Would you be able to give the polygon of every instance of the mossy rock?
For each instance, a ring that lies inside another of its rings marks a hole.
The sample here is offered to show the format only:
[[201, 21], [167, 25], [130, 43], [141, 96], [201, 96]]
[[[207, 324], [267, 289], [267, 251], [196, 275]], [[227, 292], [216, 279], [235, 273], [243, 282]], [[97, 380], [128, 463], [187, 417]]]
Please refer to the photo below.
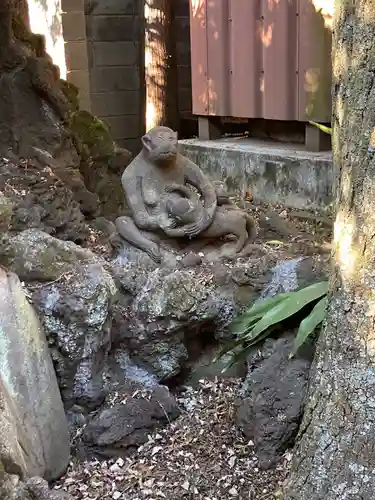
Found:
[[21, 280], [30, 281], [52, 281], [58, 279], [64, 274], [71, 272], [78, 266], [82, 264], [93, 264], [97, 263], [101, 260], [89, 250], [81, 247], [71, 242], [62, 241], [36, 229], [30, 229], [12, 236], [8, 234], [3, 235], [0, 241], [0, 264], [9, 270], [17, 274]]
[[60, 83], [61, 89], [63, 93], [70, 103], [74, 111], [78, 111], [79, 109], [79, 89], [73, 84], [62, 79], [60, 79]]
[[83, 145], [87, 148], [91, 157], [95, 159], [111, 157], [116, 151], [116, 145], [112, 138], [109, 130], [105, 123], [92, 115], [88, 111], [81, 110], [72, 114], [70, 124], [71, 129], [81, 143]]

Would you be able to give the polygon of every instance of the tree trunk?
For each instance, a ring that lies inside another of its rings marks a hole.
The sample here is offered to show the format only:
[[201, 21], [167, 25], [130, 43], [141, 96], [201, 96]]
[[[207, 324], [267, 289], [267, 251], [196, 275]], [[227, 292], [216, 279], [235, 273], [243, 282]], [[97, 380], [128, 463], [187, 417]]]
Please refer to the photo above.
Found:
[[173, 27], [174, 11], [174, 3], [169, 0], [145, 0], [146, 37], [145, 46], [146, 110], [146, 130], [158, 125], [163, 125], [178, 128], [178, 108], [176, 64], [175, 57], [175, 47]]
[[284, 493], [284, 500], [373, 500], [375, 493], [375, 223], [375, 156], [370, 147], [375, 138], [375, 0], [336, 0], [333, 31], [333, 151], [336, 180], [335, 190], [336, 212], [327, 322], [320, 339], [312, 372], [311, 386], [305, 414], [296, 446], [290, 481]]

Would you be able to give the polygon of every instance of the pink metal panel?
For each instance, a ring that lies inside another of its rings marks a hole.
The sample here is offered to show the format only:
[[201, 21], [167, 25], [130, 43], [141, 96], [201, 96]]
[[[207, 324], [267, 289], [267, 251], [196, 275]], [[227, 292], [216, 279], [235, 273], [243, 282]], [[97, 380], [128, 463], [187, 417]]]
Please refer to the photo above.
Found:
[[[230, 2], [230, 42], [228, 41], [230, 48], [229, 74], [230, 82], [229, 88], [231, 109], [227, 113], [233, 116], [246, 118], [252, 116], [263, 116], [263, 99], [259, 99], [261, 91], [263, 79], [262, 68], [262, 56], [259, 33], [261, 28], [260, 22], [261, 14], [261, 0], [237, 0]], [[252, 36], [244, 35], [251, 32]], [[246, 95], [246, 99], [242, 98]]]
[[297, 56], [296, 52], [297, 44], [297, 12], [296, 5], [298, 0], [262, 0], [261, 41], [261, 47], [263, 59], [264, 83], [260, 96], [263, 100], [263, 114], [261, 118], [281, 120], [293, 120], [296, 115], [297, 100], [296, 91], [298, 81], [296, 72], [297, 66]]
[[228, 114], [229, 81], [228, 77], [229, 69], [223, 62], [228, 60], [227, 54], [228, 46], [228, 30], [229, 26], [228, 17], [228, 8], [229, 0], [220, 0], [220, 8], [218, 8], [218, 0], [208, 0], [206, 12], [207, 18], [207, 40], [208, 56], [207, 60], [208, 70], [208, 82], [209, 114], [221, 116]]
[[278, 120], [306, 120], [310, 118], [328, 122], [330, 114], [330, 52], [331, 36], [329, 30], [325, 28], [322, 17], [315, 9], [311, 0], [190, 0], [191, 10], [191, 25], [193, 113], [200, 115], [214, 115], [244, 118], [262, 118]]
[[208, 57], [207, 38], [206, 0], [190, 0], [190, 22], [191, 44], [192, 83], [193, 95], [193, 113], [199, 115], [209, 115], [208, 85], [208, 72], [207, 61]]

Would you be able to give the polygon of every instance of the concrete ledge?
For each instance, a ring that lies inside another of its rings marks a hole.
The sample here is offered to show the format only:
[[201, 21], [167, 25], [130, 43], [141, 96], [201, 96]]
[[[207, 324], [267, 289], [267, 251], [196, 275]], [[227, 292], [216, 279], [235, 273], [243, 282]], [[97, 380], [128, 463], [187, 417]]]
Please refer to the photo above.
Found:
[[197, 164], [213, 179], [225, 182], [228, 190], [232, 194], [237, 194], [244, 196], [249, 189], [252, 193], [254, 201], [270, 203], [274, 205], [279, 204], [292, 208], [307, 209], [326, 211], [332, 202], [333, 173], [331, 152], [324, 152], [316, 153], [305, 151], [302, 146], [262, 141], [240, 138], [232, 138], [212, 141], [204, 141], [197, 139], [180, 140], [180, 151]]

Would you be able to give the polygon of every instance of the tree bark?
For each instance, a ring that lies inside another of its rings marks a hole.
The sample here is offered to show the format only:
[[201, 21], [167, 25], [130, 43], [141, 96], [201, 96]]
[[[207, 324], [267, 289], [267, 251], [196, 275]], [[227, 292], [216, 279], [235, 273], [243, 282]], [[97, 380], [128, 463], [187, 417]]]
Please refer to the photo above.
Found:
[[375, 155], [370, 146], [375, 140], [375, 0], [336, 0], [333, 30], [333, 152], [336, 181], [335, 188], [336, 210], [328, 312], [327, 320], [320, 339], [312, 372], [311, 387], [304, 418], [295, 450], [290, 480], [284, 492], [284, 500], [373, 500], [375, 495], [375, 225]]
[[173, 25], [175, 3], [168, 0], [145, 0], [146, 37], [145, 46], [146, 110], [146, 125], [147, 129], [160, 125], [168, 126], [176, 129], [178, 125], [178, 118], [177, 71], [175, 56], [175, 45]]

